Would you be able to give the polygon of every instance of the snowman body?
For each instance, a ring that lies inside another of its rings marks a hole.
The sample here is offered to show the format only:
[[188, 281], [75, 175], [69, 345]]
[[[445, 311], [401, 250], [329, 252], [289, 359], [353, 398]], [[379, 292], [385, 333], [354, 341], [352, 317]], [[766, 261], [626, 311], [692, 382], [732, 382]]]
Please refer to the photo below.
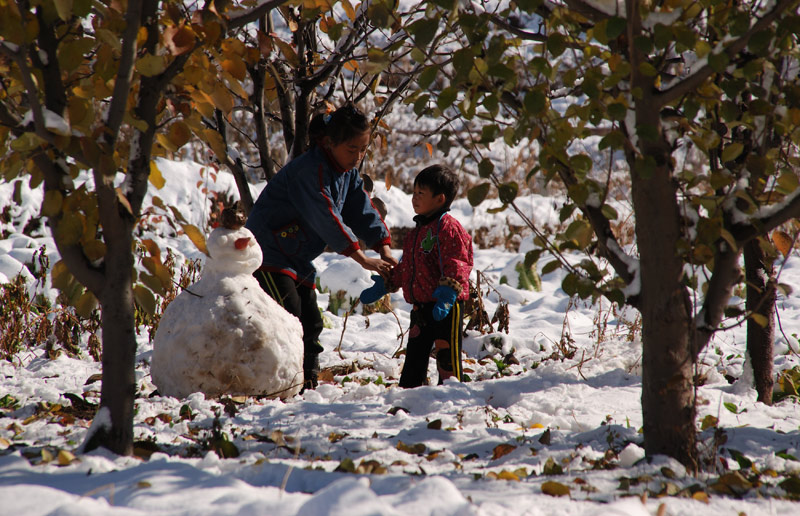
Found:
[[247, 228], [233, 229], [216, 228], [210, 235], [207, 243], [210, 256], [204, 266], [201, 279], [179, 294], [166, 308], [155, 336], [151, 370], [152, 380], [162, 395], [185, 397], [194, 392], [202, 392], [208, 397], [226, 395], [264, 395], [283, 398], [292, 397], [300, 391], [303, 379], [302, 361], [303, 357], [302, 328], [297, 318], [286, 311], [263, 291], [251, 273], [261, 265], [262, 253], [252, 233]]

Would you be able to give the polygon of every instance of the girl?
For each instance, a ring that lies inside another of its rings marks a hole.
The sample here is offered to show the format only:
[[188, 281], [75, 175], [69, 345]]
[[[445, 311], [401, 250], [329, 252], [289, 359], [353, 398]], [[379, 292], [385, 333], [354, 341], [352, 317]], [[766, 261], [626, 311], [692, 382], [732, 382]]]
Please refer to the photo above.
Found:
[[[245, 225], [253, 232], [263, 252], [262, 266], [254, 273], [262, 288], [288, 311], [299, 318], [304, 330], [304, 388], [316, 388], [319, 368], [318, 354], [324, 350], [318, 341], [323, 325], [316, 299], [315, 286], [316, 271], [311, 262], [327, 248], [352, 258], [364, 268], [385, 275], [398, 262], [391, 255], [389, 231], [363, 187], [363, 181], [357, 168], [363, 158], [370, 141], [369, 120], [353, 105], [348, 103], [330, 114], [317, 115], [311, 124], [315, 134], [312, 148], [283, 167], [261, 192]], [[380, 258], [369, 258], [359, 246], [359, 239], [379, 253]]]

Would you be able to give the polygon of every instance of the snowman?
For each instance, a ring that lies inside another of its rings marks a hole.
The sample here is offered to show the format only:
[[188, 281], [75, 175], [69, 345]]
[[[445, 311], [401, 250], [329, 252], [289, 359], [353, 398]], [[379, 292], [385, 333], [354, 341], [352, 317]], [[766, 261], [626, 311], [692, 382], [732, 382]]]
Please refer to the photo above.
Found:
[[303, 379], [302, 361], [303, 357], [302, 328], [298, 319], [286, 311], [263, 291], [251, 273], [261, 265], [262, 253], [252, 233], [241, 225], [242, 217], [228, 209], [223, 214], [223, 225], [213, 230], [207, 241], [209, 256], [203, 268], [201, 279], [180, 293], [165, 309], [155, 336], [150, 377], [162, 395], [185, 397], [194, 392], [202, 392], [208, 397], [223, 395], [264, 395], [283, 398], [294, 396], [301, 390]]

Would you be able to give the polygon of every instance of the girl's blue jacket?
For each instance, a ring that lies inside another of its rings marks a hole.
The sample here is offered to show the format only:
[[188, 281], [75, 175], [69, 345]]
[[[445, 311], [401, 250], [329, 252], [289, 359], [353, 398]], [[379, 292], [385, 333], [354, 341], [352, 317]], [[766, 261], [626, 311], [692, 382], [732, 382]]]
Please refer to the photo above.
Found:
[[360, 248], [359, 239], [369, 247], [376, 249], [391, 242], [389, 231], [363, 186], [363, 181], [357, 169], [344, 170], [339, 168], [321, 147], [315, 146], [283, 167], [263, 189], [254, 205], [245, 226], [254, 234], [263, 252], [262, 269], [285, 274], [308, 286], [314, 286], [316, 271], [311, 262], [325, 250], [326, 245], [335, 252], [348, 256]]

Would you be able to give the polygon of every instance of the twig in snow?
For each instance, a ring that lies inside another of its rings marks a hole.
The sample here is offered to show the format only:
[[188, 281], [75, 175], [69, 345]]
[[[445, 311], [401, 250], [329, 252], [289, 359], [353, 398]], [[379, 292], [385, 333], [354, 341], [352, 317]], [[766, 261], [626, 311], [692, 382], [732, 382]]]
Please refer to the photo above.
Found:
[[340, 338], [340, 340], [337, 346], [336, 350], [340, 358], [344, 360], [345, 358], [342, 353], [341, 350], [344, 334], [346, 330], [347, 322], [350, 314], [354, 312], [355, 308], [360, 304], [360, 300], [356, 299], [353, 305], [345, 314], [342, 332]]

